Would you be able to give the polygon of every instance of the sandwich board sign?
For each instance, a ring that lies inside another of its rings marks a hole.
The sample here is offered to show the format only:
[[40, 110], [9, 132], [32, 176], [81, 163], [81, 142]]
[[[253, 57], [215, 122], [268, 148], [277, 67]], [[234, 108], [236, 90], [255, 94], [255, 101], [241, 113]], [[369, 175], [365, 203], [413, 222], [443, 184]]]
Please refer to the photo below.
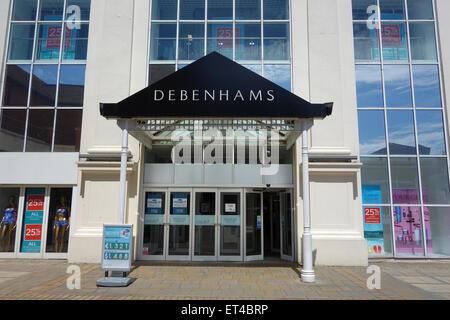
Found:
[[[132, 233], [133, 229], [133, 225], [121, 224], [104, 224], [103, 229], [102, 254], [102, 261], [101, 265], [106, 275], [105, 277], [97, 281], [97, 285], [102, 286], [125, 286], [130, 283], [131, 279], [124, 277], [125, 273], [131, 270], [132, 245], [133, 235]], [[123, 273], [122, 277], [115, 276], [116, 272]], [[108, 277], [109, 270], [113, 272], [113, 276]]]

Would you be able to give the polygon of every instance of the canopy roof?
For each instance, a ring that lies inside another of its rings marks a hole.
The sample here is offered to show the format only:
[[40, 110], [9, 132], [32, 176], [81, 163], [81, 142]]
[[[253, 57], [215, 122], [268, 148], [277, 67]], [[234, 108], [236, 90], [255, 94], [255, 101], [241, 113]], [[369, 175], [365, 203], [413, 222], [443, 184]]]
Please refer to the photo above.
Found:
[[211, 119], [246, 119], [295, 120], [303, 118], [324, 118], [331, 114], [333, 103], [315, 104], [310, 103], [274, 83], [216, 52], [213, 52], [142, 90], [117, 103], [100, 103], [100, 114], [109, 119], [171, 119], [175, 120], [188, 119], [198, 120]]

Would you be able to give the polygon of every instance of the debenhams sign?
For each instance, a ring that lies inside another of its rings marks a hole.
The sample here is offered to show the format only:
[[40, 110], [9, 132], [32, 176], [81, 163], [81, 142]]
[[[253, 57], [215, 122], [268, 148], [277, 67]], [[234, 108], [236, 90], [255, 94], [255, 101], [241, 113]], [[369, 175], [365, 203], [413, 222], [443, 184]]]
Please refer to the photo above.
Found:
[[274, 90], [203, 90], [198, 89], [188, 90], [163, 90], [155, 89], [153, 92], [153, 100], [156, 101], [224, 101], [270, 101], [268, 102], [275, 101]]

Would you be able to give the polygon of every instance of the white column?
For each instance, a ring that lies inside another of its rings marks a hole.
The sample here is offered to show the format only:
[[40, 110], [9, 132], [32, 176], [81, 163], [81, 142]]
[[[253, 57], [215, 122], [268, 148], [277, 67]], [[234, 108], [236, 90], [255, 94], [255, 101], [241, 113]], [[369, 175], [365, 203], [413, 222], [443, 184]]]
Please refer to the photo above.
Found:
[[120, 178], [120, 190], [119, 199], [118, 222], [120, 224], [125, 224], [126, 200], [126, 195], [127, 187], [126, 189], [127, 181], [127, 172], [128, 150], [128, 127], [126, 123], [122, 128], [122, 142], [121, 155]]
[[309, 171], [309, 154], [308, 131], [307, 126], [303, 123], [302, 136], [302, 176], [303, 198], [303, 224], [302, 247], [302, 263], [303, 267], [301, 273], [302, 282], [315, 282], [315, 275], [313, 267], [312, 246], [311, 224], [310, 207]]

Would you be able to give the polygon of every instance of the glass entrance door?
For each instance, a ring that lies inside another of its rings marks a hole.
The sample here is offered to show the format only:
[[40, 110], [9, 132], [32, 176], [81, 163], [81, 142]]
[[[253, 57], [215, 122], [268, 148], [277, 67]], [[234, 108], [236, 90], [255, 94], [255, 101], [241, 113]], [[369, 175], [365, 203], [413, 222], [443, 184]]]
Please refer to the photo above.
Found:
[[194, 190], [194, 221], [193, 234], [194, 232], [193, 241], [193, 260], [200, 261], [217, 261], [217, 242], [216, 240], [218, 232], [217, 228], [218, 222], [217, 213], [217, 194], [216, 189], [201, 189], [197, 190]]
[[145, 193], [145, 205], [143, 235], [141, 257], [147, 260], [165, 260], [165, 248], [164, 248], [166, 229], [165, 227], [167, 219], [166, 215], [167, 211], [166, 206], [166, 191], [150, 191]]
[[281, 258], [284, 260], [293, 261], [293, 220], [291, 196], [291, 192], [280, 192], [280, 216], [281, 238]]
[[245, 206], [246, 210], [245, 221], [245, 261], [259, 260], [263, 259], [263, 200], [263, 194], [260, 192], [246, 192], [245, 197]]
[[224, 261], [242, 261], [242, 238], [241, 231], [242, 219], [241, 215], [242, 209], [242, 190], [228, 190], [219, 192], [220, 194], [220, 218], [219, 241], [219, 260]]
[[168, 247], [167, 260], [191, 260], [191, 245], [190, 247], [191, 239], [190, 225], [191, 215], [191, 192], [182, 190], [178, 191], [170, 191], [169, 208], [168, 241], [167, 249]]

